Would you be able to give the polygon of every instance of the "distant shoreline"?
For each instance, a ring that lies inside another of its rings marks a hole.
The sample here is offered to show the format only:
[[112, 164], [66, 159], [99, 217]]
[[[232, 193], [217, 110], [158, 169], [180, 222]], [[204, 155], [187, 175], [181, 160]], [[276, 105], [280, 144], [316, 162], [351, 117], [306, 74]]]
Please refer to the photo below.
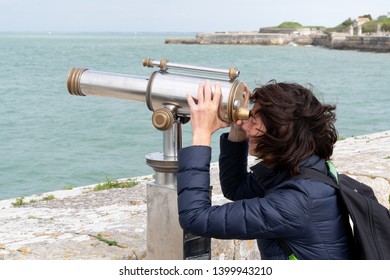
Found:
[[283, 29], [274, 31], [268, 30], [257, 32], [227, 32], [205, 33], [199, 33], [193, 38], [165, 38], [165, 44], [197, 44], [210, 45], [214, 44], [223, 45], [304, 45], [310, 45], [323, 47], [331, 49], [344, 50], [353, 50], [385, 53], [390, 52], [390, 36], [378, 35], [351, 35], [348, 33], [339, 33], [333, 32], [327, 34], [316, 29], [305, 29], [289, 30]]
[[48, 31], [32, 32], [0, 32], [0, 36], [44, 36], [48, 38], [58, 36], [93, 36], [97, 35], [116, 36], [161, 36], [165, 37], [164, 44], [173, 44], [234, 45], [267, 45], [284, 46], [282, 45], [305, 46], [310, 45], [339, 50], [354, 50], [368, 52], [386, 53], [390, 52], [390, 36], [382, 35], [368, 35], [352, 36], [348, 33], [336, 33], [338, 32], [327, 33], [313, 32], [308, 35], [307, 30], [311, 28], [305, 28], [300, 31], [293, 31], [284, 29], [277, 32], [266, 30], [259, 32], [238, 32], [234, 31], [230, 32], [199, 33], [193, 32], [52, 32]]

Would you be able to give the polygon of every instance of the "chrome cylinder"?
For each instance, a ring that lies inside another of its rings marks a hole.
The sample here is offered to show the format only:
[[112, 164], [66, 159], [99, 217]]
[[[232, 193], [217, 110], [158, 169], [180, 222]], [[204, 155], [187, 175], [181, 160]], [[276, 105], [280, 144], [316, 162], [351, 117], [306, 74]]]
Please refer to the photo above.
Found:
[[[246, 94], [244, 84], [236, 80], [230, 80], [215, 78], [209, 78], [177, 73], [171, 73], [164, 71], [157, 71], [152, 74], [150, 78], [135, 76], [113, 73], [93, 71], [83, 68], [72, 68], [68, 75], [67, 84], [68, 90], [70, 94], [84, 96], [90, 95], [123, 99], [146, 102], [149, 109], [154, 112], [162, 108], [169, 108], [175, 114], [179, 116], [190, 116], [190, 110], [187, 101], [187, 94], [191, 94], [196, 99], [197, 97], [199, 84], [204, 83], [205, 79], [209, 79], [212, 85], [219, 81], [222, 91], [222, 97], [221, 104], [218, 115], [221, 120], [228, 123], [234, 123], [240, 119], [247, 119], [249, 116], [249, 111], [244, 104]], [[161, 120], [161, 112], [156, 118]]]
[[[187, 94], [191, 94], [196, 100], [197, 98], [199, 84], [204, 83], [205, 78], [175, 73], [168, 73], [163, 71], [153, 72], [148, 85], [146, 101], [149, 109], [152, 111], [156, 111], [157, 109], [169, 106], [176, 108], [176, 113], [179, 115], [186, 116], [190, 115], [190, 109], [187, 100]], [[236, 80], [234, 81], [230, 81], [219, 79], [210, 79], [212, 86], [217, 82], [219, 82], [221, 86], [222, 96], [221, 105], [219, 109], [219, 118], [228, 123], [233, 123], [243, 116], [239, 116], [239, 109], [244, 106], [245, 90], [244, 84]]]
[[82, 96], [95, 96], [108, 97], [145, 102], [145, 96], [149, 78], [114, 73], [93, 71], [83, 68], [72, 68], [68, 74], [67, 83], [67, 87], [70, 94]]

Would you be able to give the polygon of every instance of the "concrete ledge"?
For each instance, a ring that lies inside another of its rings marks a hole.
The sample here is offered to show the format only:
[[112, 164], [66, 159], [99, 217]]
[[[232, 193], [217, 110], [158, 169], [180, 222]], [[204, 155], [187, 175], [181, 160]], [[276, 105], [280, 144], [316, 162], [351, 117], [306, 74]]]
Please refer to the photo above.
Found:
[[[0, 201], [0, 259], [27, 259], [50, 260], [81, 259], [146, 259], [146, 182], [153, 180], [153, 175], [135, 178], [140, 183], [131, 189], [115, 189], [97, 192], [90, 192], [94, 186], [88, 186], [67, 190], [53, 192], [24, 198], [24, 201], [37, 200], [17, 208], [12, 205], [17, 199], [12, 199]], [[349, 138], [338, 142], [335, 147], [333, 160], [339, 172], [346, 173], [373, 187], [378, 198], [382, 204], [389, 208], [390, 180], [390, 131]], [[222, 240], [212, 239], [212, 259], [260, 259], [256, 241]], [[221, 204], [227, 201], [221, 193], [218, 178], [218, 166], [215, 162], [211, 167], [211, 183], [213, 187], [213, 204]], [[55, 195], [55, 199], [49, 200], [41, 200], [49, 194]], [[250, 163], [254, 164], [254, 158], [250, 157]]]

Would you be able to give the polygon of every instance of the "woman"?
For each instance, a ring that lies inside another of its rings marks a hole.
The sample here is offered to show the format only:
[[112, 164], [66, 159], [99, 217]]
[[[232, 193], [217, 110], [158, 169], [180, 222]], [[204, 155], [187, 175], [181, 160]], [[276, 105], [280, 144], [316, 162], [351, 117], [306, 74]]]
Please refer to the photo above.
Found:
[[[287, 244], [298, 259], [350, 259], [352, 255], [350, 243], [352, 239], [348, 218], [342, 211], [334, 188], [314, 179], [302, 179], [294, 178], [302, 168], [312, 168], [327, 174], [325, 161], [330, 158], [337, 135], [334, 125], [335, 119], [335, 106], [320, 103], [311, 90], [297, 84], [278, 83], [272, 82], [253, 91], [250, 100], [254, 105], [246, 122], [239, 121], [231, 126], [230, 133], [221, 135], [220, 144], [221, 149], [219, 162], [221, 187], [225, 197], [234, 201], [220, 206], [211, 206], [210, 197], [210, 181], [209, 166], [211, 158], [211, 136], [217, 130], [227, 125], [216, 117], [221, 96], [221, 87], [217, 84], [212, 95], [210, 82], [206, 81], [204, 85], [199, 86], [197, 104], [190, 95], [188, 101], [191, 111], [191, 120], [193, 137], [192, 146], [182, 149], [179, 154], [179, 167], [177, 179], [178, 193], [179, 220], [182, 228], [200, 236], [224, 239], [257, 239], [262, 259], [288, 259], [289, 253], [282, 249], [282, 244]], [[248, 153], [262, 160], [248, 171], [247, 162]]]

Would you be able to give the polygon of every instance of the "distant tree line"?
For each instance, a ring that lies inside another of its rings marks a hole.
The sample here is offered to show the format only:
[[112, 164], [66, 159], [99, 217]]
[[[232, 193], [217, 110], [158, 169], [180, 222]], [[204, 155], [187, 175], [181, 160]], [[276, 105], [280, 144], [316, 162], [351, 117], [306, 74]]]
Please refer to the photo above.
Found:
[[[375, 20], [373, 20], [371, 14], [366, 14], [368, 15], [358, 16], [361, 18], [366, 18], [370, 20], [370, 21], [363, 24], [362, 27], [362, 32], [365, 33], [373, 33], [377, 32], [378, 25], [382, 26], [381, 27], [381, 31], [386, 32], [390, 32], [390, 18], [383, 18]], [[350, 18], [348, 18], [336, 27], [328, 29], [328, 31], [344, 32], [348, 32], [349, 28], [349, 26], [353, 25], [354, 21]]]
[[383, 23], [381, 27], [381, 30], [384, 32], [390, 32], [390, 22], [385, 22], [387, 23]]

